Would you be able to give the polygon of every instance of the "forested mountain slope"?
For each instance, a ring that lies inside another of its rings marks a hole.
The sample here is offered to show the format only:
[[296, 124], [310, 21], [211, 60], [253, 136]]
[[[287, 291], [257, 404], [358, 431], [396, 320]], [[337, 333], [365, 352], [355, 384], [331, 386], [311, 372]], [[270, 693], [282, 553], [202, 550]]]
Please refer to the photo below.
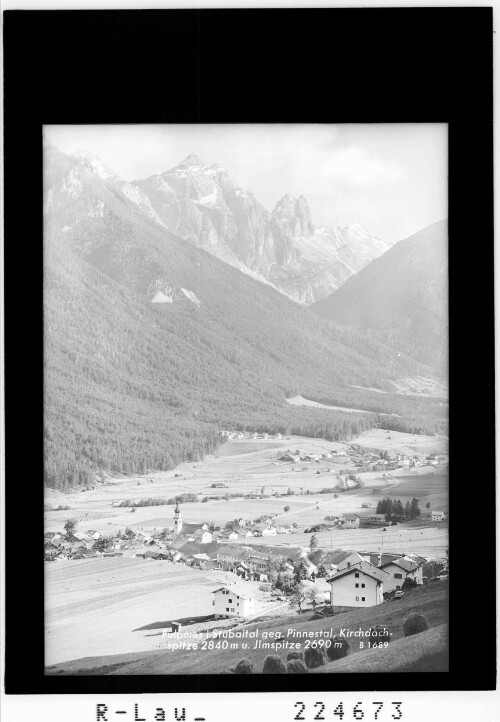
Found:
[[346, 281], [344, 285], [325, 299], [317, 302], [310, 308], [321, 316], [361, 332], [369, 332], [370, 336], [446, 373], [448, 346], [448, 294], [447, 221], [441, 221], [426, 228], [412, 236], [397, 243], [388, 251]]
[[[349, 390], [350, 406], [360, 408], [365, 392], [350, 389], [351, 385], [383, 387], [386, 379], [403, 376], [419, 367], [389, 349], [349, 331], [342, 330], [309, 313], [271, 287], [257, 281], [163, 229], [127, 196], [114, 177], [104, 178], [77, 159], [65, 156], [54, 149], [47, 149], [45, 192], [45, 416], [46, 484], [63, 488], [92, 480], [97, 469], [131, 472], [152, 468], [168, 468], [217, 448], [220, 429], [229, 427], [323, 435], [340, 439], [375, 422], [369, 415], [290, 407], [284, 396], [331, 397]], [[383, 411], [391, 399], [379, 393], [374, 410]]]

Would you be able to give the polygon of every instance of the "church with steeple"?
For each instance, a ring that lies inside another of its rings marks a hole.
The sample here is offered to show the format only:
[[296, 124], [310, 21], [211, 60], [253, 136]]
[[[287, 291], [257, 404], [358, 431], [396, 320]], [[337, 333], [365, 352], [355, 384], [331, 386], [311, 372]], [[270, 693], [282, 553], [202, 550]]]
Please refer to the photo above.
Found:
[[174, 537], [179, 537], [184, 538], [188, 541], [195, 541], [202, 544], [211, 543], [213, 536], [207, 523], [183, 523], [179, 504], [177, 501], [174, 512]]
[[183, 525], [182, 518], [179, 506], [179, 504], [177, 501], [174, 513], [174, 534], [178, 535], [179, 534], [181, 533], [182, 527]]

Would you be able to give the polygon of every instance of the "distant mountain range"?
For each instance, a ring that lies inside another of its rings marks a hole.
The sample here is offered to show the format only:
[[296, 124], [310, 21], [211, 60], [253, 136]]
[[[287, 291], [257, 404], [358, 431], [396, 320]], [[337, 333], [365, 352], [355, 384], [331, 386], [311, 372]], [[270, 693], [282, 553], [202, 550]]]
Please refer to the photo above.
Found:
[[195, 155], [190, 155], [174, 168], [145, 179], [128, 182], [121, 179], [95, 156], [81, 150], [76, 157], [104, 181], [113, 183], [150, 218], [164, 228], [259, 280], [269, 283], [296, 300], [308, 304], [325, 297], [347, 279], [389, 248], [390, 244], [371, 235], [359, 224], [354, 223], [343, 228], [314, 227], [306, 198], [285, 195], [270, 213], [250, 191], [245, 191], [235, 185], [224, 168], [217, 164], [207, 164]]
[[440, 221], [397, 243], [389, 250], [346, 281], [344, 285], [327, 298], [316, 303], [311, 307], [318, 315], [363, 333], [369, 332], [373, 337], [439, 370], [445, 375], [448, 355], [448, 235], [447, 221]]
[[[422, 400], [400, 399], [392, 394], [367, 391], [368, 387], [391, 390], [388, 380], [423, 372], [411, 359], [350, 330], [342, 330], [286, 297], [268, 284], [259, 282], [164, 227], [154, 215], [153, 203], [140, 187], [123, 181], [92, 157], [68, 156], [48, 145], [45, 151], [44, 199], [45, 439], [45, 483], [64, 488], [90, 481], [96, 469], [136, 472], [149, 468], [170, 468], [183, 460], [196, 459], [218, 446], [220, 429], [233, 428], [345, 438], [375, 423], [368, 414], [300, 408], [286, 403], [286, 398], [300, 394], [351, 408], [396, 412], [403, 425], [402, 410], [411, 410], [411, 428], [417, 429], [438, 411], [422, 407]], [[280, 221], [286, 226], [286, 214], [283, 208]]]

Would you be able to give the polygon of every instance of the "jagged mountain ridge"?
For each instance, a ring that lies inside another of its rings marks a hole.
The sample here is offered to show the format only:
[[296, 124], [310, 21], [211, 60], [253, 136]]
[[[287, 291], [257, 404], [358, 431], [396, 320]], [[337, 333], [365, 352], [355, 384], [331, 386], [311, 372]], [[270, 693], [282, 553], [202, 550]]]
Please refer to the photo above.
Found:
[[297, 301], [308, 304], [325, 297], [368, 263], [389, 248], [390, 244], [372, 236], [357, 223], [344, 228], [314, 227], [306, 199], [300, 195], [298, 199], [286, 193], [270, 213], [251, 192], [236, 186], [225, 169], [218, 164], [206, 164], [198, 156], [191, 154], [175, 167], [151, 177], [130, 182], [121, 179], [95, 156], [82, 150], [75, 157], [102, 179], [115, 185], [145, 214], [159, 225], [253, 277], [270, 284]]
[[389, 248], [390, 244], [372, 236], [357, 223], [344, 228], [314, 227], [306, 199], [285, 194], [270, 213], [251, 192], [235, 185], [224, 168], [218, 164], [205, 164], [197, 155], [190, 155], [173, 169], [133, 183], [150, 199], [153, 207], [167, 228], [245, 272], [270, 283], [296, 300], [309, 304], [324, 297], [337, 288], [351, 275]]

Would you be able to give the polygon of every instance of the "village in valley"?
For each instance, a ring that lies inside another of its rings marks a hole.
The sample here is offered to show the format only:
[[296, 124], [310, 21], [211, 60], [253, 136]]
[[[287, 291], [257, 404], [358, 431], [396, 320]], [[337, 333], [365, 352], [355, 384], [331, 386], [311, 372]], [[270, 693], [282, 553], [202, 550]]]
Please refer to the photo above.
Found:
[[[198, 462], [181, 464], [175, 470], [122, 478], [102, 474], [93, 487], [66, 493], [48, 489], [45, 510], [44, 554], [46, 562], [47, 673], [113, 673], [112, 659], [132, 653], [162, 655], [156, 673], [196, 673], [206, 664], [217, 665], [217, 655], [185, 650], [173, 651], [169, 642], [171, 634], [208, 635], [214, 638], [224, 630], [283, 628], [283, 624], [337, 626], [347, 621], [354, 627], [376, 624], [378, 630], [390, 628], [395, 650], [407, 616], [428, 608], [427, 621], [436, 614], [434, 626], [444, 629], [448, 570], [448, 440], [441, 437], [371, 429], [346, 442], [226, 430], [220, 451]], [[133, 669], [125, 673], [142, 673], [143, 665]]]

